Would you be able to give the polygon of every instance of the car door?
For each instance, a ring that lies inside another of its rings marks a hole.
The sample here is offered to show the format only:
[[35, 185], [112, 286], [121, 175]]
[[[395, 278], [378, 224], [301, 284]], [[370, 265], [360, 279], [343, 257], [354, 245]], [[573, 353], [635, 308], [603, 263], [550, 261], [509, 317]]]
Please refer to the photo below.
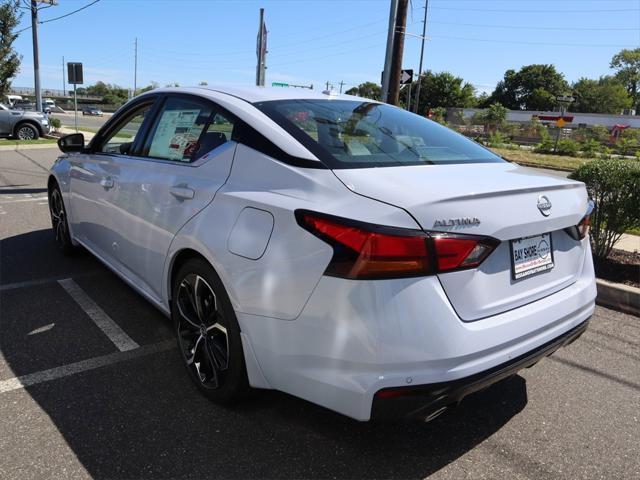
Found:
[[149, 128], [142, 150], [138, 156], [117, 156], [113, 165], [118, 171], [116, 194], [110, 198], [110, 208], [114, 215], [114, 230], [120, 234], [116, 250], [119, 264], [154, 298], [161, 299], [164, 262], [172, 240], [183, 225], [207, 205], [226, 181], [230, 171], [236, 144], [232, 139], [235, 122], [231, 115], [209, 101], [193, 96], [176, 94], [166, 96]]
[[4, 136], [6, 135], [10, 135], [12, 131], [12, 126], [13, 124], [11, 112], [6, 108], [2, 105], [0, 105], [0, 135]]
[[118, 195], [118, 181], [120, 164], [119, 159], [135, 154], [134, 148], [140, 143], [142, 134], [147, 125], [157, 97], [148, 97], [139, 102], [136, 102], [113, 118], [93, 140], [86, 152], [69, 156], [70, 167], [70, 218], [74, 237], [112, 266], [117, 258], [116, 251], [122, 243], [120, 239], [121, 234], [116, 228], [114, 204], [113, 197]]

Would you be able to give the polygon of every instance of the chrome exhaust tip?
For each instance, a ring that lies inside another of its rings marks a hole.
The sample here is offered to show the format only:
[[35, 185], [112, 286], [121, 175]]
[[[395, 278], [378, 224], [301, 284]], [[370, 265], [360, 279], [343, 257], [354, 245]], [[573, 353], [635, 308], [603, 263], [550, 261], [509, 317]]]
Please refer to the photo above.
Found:
[[436, 410], [430, 414], [426, 417], [425, 416], [424, 422], [427, 423], [433, 420], [438, 417], [448, 409], [447, 405]]

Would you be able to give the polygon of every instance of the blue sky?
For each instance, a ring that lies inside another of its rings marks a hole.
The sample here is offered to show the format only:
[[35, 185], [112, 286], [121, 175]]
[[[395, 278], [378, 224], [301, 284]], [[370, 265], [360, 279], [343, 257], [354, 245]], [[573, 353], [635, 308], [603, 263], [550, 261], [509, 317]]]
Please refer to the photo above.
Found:
[[[131, 88], [133, 84], [134, 38], [138, 37], [138, 85], [143, 86], [154, 80], [164, 86], [169, 81], [191, 86], [199, 82], [253, 84], [255, 80], [255, 46], [259, 8], [264, 7], [268, 31], [267, 84], [276, 81], [314, 85], [318, 88], [328, 81], [337, 86], [343, 80], [347, 87], [366, 81], [379, 82], [383, 63], [390, 0], [118, 0], [102, 0], [92, 6], [67, 18], [39, 25], [41, 76], [43, 88], [62, 89], [62, 59], [84, 62], [86, 84], [100, 80]], [[609, 74], [610, 58], [621, 49], [640, 47], [640, 0], [430, 0], [424, 67], [437, 71], [447, 70], [474, 84], [480, 90], [491, 91], [507, 69], [533, 63], [553, 63], [570, 81]], [[33, 87], [31, 31], [27, 30], [20, 35], [15, 45], [23, 60], [21, 72], [12, 84], [17, 87]], [[40, 11], [40, 20], [52, 19], [88, 4], [91, 0], [59, 0], [59, 5]], [[407, 32], [421, 34], [424, 0], [412, 0], [407, 25]], [[407, 36], [403, 63], [405, 68], [418, 69], [420, 39]], [[30, 18], [26, 11], [20, 27], [30, 26]]]

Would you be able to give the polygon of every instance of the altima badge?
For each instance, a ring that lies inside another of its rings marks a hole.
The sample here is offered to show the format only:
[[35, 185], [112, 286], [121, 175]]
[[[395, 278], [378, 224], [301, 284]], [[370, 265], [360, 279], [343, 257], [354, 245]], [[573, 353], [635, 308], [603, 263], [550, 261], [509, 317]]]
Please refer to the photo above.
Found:
[[479, 219], [475, 217], [472, 218], [468, 217], [463, 218], [443, 219], [435, 220], [433, 227], [457, 227], [462, 228], [476, 226], [481, 223]]
[[542, 195], [538, 197], [537, 206], [539, 210], [545, 217], [550, 215], [551, 213], [552, 204], [551, 203], [547, 197], [543, 195]]

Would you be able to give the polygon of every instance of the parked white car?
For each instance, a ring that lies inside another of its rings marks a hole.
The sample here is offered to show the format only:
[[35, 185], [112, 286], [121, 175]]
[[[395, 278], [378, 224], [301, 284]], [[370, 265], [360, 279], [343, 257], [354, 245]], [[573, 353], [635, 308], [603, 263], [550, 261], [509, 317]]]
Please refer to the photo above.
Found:
[[53, 166], [48, 184], [52, 222], [59, 248], [66, 253], [81, 244], [173, 320], [182, 359], [192, 379], [204, 394], [218, 402], [237, 401], [251, 387], [285, 391], [359, 420], [406, 416], [430, 419], [467, 395], [529, 366], [580, 336], [593, 312], [596, 290], [587, 230], [591, 205], [583, 184], [517, 166], [439, 124], [389, 105], [351, 96], [283, 89], [245, 88], [174, 88], [154, 90], [135, 98], [111, 117], [87, 147], [81, 134], [67, 135], [58, 142], [64, 153]]

